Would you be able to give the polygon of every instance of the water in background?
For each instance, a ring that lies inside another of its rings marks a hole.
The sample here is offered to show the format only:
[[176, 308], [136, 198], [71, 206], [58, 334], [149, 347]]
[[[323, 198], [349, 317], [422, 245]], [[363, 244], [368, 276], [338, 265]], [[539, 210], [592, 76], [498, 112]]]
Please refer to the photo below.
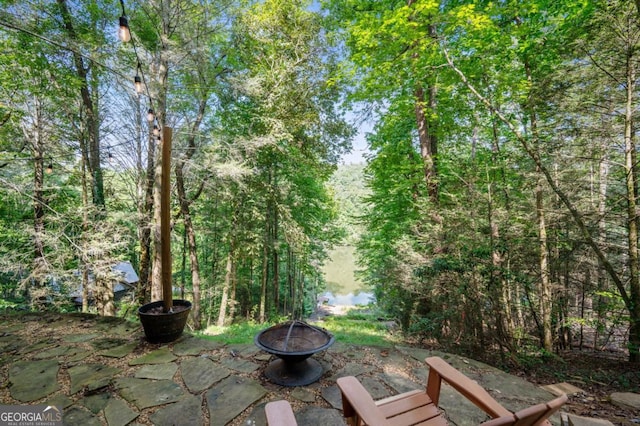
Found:
[[319, 296], [318, 304], [325, 303], [336, 306], [347, 306], [366, 305], [375, 300], [373, 294], [366, 289], [361, 282], [355, 275], [356, 268], [354, 252], [356, 250], [351, 246], [339, 246], [330, 252], [330, 259], [323, 268], [327, 285], [327, 290]]
[[350, 293], [343, 295], [339, 294], [335, 295], [331, 292], [327, 291], [319, 296], [319, 303], [326, 303], [330, 305], [339, 306], [348, 306], [367, 305], [375, 300], [374, 295], [369, 292], [360, 292], [356, 294]]

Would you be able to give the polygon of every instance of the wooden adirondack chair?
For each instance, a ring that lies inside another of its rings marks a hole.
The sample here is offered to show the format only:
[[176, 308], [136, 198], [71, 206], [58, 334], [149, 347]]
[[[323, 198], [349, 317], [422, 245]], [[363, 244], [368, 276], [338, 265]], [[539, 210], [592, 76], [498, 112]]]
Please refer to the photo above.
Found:
[[[446, 419], [438, 406], [442, 381], [446, 382], [490, 416], [492, 420], [482, 423], [483, 426], [527, 426], [550, 425], [547, 419], [559, 409], [567, 400], [567, 396], [563, 395], [547, 403], [539, 404], [513, 413], [502, 406], [483, 388], [440, 358], [433, 357], [425, 359], [430, 368], [426, 390], [415, 390], [380, 400], [375, 402], [359, 381], [353, 376], [339, 378], [337, 382], [342, 393], [343, 413], [352, 426], [407, 426], [412, 425], [431, 426], [448, 425]], [[271, 426], [297, 426], [292, 409], [288, 402], [282, 400], [266, 404], [267, 423]]]
[[539, 404], [513, 413], [502, 406], [483, 388], [476, 382], [467, 377], [439, 357], [431, 357], [426, 359], [429, 369], [426, 392], [422, 390], [412, 391], [397, 395], [375, 402], [359, 381], [353, 376], [339, 378], [337, 382], [342, 394], [344, 416], [355, 426], [367, 425], [372, 426], [447, 425], [446, 419], [438, 406], [442, 381], [446, 382], [490, 416], [492, 420], [482, 423], [483, 426], [503, 426], [512, 425], [519, 426], [550, 425], [547, 419], [559, 409], [567, 400], [567, 396], [563, 395], [547, 403]]

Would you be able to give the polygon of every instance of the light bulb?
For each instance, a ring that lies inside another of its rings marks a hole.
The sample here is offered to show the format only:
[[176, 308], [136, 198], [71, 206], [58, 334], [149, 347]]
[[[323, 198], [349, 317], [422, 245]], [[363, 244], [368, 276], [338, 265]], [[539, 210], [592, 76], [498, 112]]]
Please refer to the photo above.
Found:
[[142, 93], [143, 89], [141, 77], [138, 75], [137, 74], [134, 78], [134, 81], [135, 89], [138, 94]]
[[119, 19], [119, 29], [118, 33], [119, 37], [122, 42], [129, 42], [131, 39], [131, 34], [129, 26], [127, 17], [123, 15]]
[[154, 110], [151, 108], [149, 108], [147, 115], [147, 121], [150, 123], [154, 121], [155, 117]]

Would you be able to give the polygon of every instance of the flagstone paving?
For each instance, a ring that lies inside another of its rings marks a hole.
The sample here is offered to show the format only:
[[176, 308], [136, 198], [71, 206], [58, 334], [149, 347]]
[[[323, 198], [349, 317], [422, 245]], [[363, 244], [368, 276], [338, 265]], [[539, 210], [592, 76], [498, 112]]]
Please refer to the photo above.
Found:
[[59, 388], [57, 381], [57, 376], [59, 368], [58, 362], [54, 360], [43, 360], [39, 361], [19, 361], [12, 364], [9, 370], [9, 380], [12, 384], [11, 391], [11, 395], [15, 400], [26, 403], [38, 400], [51, 394]]
[[[0, 316], [0, 404], [51, 404], [63, 408], [65, 425], [106, 425], [110, 426], [137, 425], [265, 425], [264, 405], [271, 400], [286, 399], [292, 403], [299, 425], [322, 426], [343, 425], [340, 393], [335, 382], [338, 377], [355, 374], [376, 399], [411, 389], [423, 388], [428, 374], [423, 359], [434, 354], [440, 356], [486, 387], [506, 407], [513, 409], [552, 399], [552, 394], [523, 380], [481, 363], [457, 356], [408, 347], [382, 348], [354, 346], [338, 342], [326, 351], [315, 355], [325, 370], [323, 378], [309, 386], [289, 388], [269, 383], [261, 373], [272, 358], [252, 345], [226, 345], [185, 334], [178, 341], [168, 344], [151, 344], [146, 341], [139, 325], [119, 319], [80, 314], [30, 314]], [[486, 419], [484, 414], [445, 386], [441, 403], [450, 419], [459, 426], [477, 424]]]

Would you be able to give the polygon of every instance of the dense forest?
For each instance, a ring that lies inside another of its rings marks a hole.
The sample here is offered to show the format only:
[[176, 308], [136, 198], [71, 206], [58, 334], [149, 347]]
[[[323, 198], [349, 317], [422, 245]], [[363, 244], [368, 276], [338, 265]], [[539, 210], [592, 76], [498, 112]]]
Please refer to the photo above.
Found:
[[[0, 271], [2, 308], [75, 309], [68, 296], [82, 284], [82, 309], [110, 315], [131, 313], [138, 305], [160, 298], [162, 276], [159, 244], [161, 160], [160, 149], [166, 129], [174, 129], [171, 168], [172, 273], [174, 293], [192, 301], [191, 325], [195, 330], [245, 319], [261, 322], [308, 315], [324, 282], [320, 270], [330, 247], [346, 241], [357, 245], [361, 278], [374, 290], [379, 305], [411, 335], [460, 345], [471, 351], [497, 350], [506, 357], [532, 348], [549, 352], [576, 344], [582, 347], [624, 349], [630, 361], [640, 362], [640, 277], [637, 138], [640, 5], [628, 0], [506, 0], [500, 1], [370, 0], [223, 0], [217, 1], [161, 0], [22, 1], [0, 0]], [[354, 201], [345, 188], [328, 183], [363, 120], [375, 123], [369, 135], [363, 204]], [[112, 281], [113, 264], [130, 260], [141, 279], [131, 300], [114, 301]]]

